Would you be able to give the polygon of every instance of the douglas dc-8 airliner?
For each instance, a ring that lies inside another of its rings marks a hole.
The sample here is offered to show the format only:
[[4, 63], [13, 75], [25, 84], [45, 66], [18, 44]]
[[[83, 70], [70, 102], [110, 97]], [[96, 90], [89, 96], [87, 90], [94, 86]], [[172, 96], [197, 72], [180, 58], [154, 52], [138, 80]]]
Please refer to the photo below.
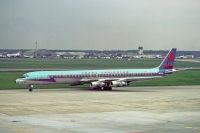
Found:
[[28, 86], [30, 92], [31, 90], [32, 92], [34, 84], [35, 85], [44, 84], [64, 84], [77, 85], [90, 84], [91, 88], [97, 90], [112, 90], [112, 87], [118, 87], [127, 86], [132, 82], [160, 78], [164, 76], [172, 73], [176, 71], [173, 67], [174, 62], [176, 53], [176, 48], [172, 48], [163, 60], [161, 64], [157, 67], [148, 69], [119, 69], [97, 70], [87, 70], [55, 71], [40, 71], [25, 73], [21, 78], [17, 79], [16, 78], [16, 83]]

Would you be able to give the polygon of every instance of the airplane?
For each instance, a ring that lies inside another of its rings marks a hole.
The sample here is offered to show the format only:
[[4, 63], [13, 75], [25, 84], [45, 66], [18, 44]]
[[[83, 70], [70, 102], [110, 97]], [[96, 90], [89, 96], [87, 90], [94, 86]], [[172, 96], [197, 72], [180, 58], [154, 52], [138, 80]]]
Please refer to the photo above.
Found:
[[132, 82], [140, 81], [145, 80], [156, 79], [161, 78], [165, 76], [179, 70], [174, 69], [173, 66], [176, 55], [176, 48], [172, 48], [168, 53], [159, 66], [154, 68], [146, 69], [116, 69], [94, 70], [82, 70], [56, 71], [38, 71], [25, 73], [22, 77], [18, 78], [15, 82], [18, 84], [22, 85], [26, 85], [31, 92], [33, 89], [34, 85], [49, 84], [62, 84], [77, 85], [90, 84], [90, 87], [95, 90], [112, 90], [112, 87], [118, 87], [127, 86]]
[[20, 55], [20, 52], [17, 53], [7, 54], [8, 59], [9, 58], [13, 58], [20, 57], [21, 53]]

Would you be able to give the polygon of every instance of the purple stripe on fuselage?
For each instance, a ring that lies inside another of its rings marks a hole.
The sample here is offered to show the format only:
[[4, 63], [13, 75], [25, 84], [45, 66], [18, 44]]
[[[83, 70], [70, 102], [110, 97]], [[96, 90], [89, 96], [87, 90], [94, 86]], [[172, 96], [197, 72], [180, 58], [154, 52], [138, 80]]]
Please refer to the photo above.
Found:
[[31, 79], [31, 81], [37, 81], [50, 82], [55, 82], [57, 81], [53, 78], [49, 78], [51, 79]]

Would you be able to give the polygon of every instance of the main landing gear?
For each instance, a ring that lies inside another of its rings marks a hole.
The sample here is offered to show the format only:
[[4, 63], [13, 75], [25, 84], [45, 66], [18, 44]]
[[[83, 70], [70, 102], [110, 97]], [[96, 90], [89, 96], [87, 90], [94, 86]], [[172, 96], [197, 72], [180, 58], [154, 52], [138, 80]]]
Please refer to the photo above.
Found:
[[112, 90], [112, 87], [108, 86], [109, 87], [103, 87], [103, 90], [110, 91]]
[[111, 91], [112, 89], [112, 87], [108, 86], [110, 87], [97, 87], [93, 88], [93, 90], [102, 91]]
[[28, 85], [28, 89], [30, 93], [31, 92], [33, 91], [33, 85]]

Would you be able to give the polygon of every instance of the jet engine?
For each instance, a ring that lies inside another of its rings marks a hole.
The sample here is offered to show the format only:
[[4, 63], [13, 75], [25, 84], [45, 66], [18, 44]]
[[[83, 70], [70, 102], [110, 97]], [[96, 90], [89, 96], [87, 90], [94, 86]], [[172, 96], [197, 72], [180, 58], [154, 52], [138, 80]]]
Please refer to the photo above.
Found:
[[127, 86], [129, 84], [127, 82], [119, 81], [112, 81], [111, 84], [112, 87], [118, 87]]
[[93, 88], [100, 87], [106, 86], [105, 85], [105, 83], [103, 82], [91, 82], [90, 86]]

